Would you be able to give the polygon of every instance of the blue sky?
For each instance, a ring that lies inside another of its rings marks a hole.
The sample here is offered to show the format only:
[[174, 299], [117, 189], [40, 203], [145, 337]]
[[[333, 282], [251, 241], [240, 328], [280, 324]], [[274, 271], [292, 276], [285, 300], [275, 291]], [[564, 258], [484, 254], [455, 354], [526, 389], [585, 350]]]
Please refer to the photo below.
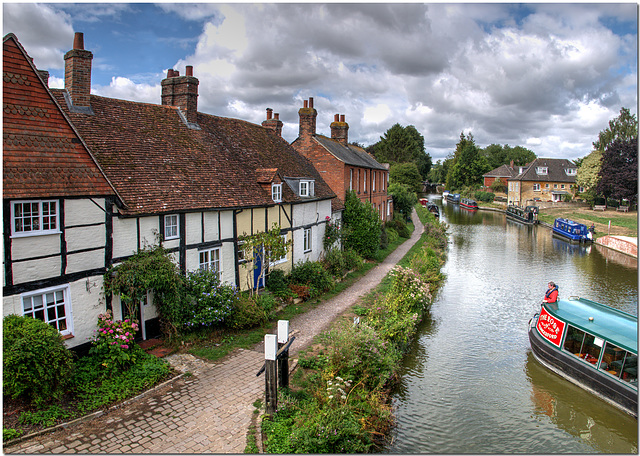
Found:
[[93, 51], [92, 94], [160, 104], [160, 83], [169, 67], [184, 73], [185, 65], [192, 65], [199, 80], [199, 111], [261, 123], [269, 106], [284, 121], [283, 136], [293, 142], [298, 132], [298, 110], [306, 99], [313, 96], [318, 114], [317, 131], [330, 136], [329, 126], [335, 113], [344, 114], [349, 125], [349, 140], [368, 145], [377, 141], [393, 124], [414, 125], [425, 138], [425, 147], [435, 162], [453, 151], [461, 132], [472, 133], [480, 148], [493, 143], [525, 146], [541, 157], [577, 159], [588, 154], [600, 131], [625, 107], [637, 114], [637, 5], [633, 3], [545, 3], [523, 4], [489, 3], [369, 4], [258, 3], [254, 4], [174, 3], [3, 3], [3, 31], [15, 34], [39, 68], [49, 70], [51, 87], [64, 87], [64, 53], [72, 47], [74, 32], [84, 32], [85, 49]]

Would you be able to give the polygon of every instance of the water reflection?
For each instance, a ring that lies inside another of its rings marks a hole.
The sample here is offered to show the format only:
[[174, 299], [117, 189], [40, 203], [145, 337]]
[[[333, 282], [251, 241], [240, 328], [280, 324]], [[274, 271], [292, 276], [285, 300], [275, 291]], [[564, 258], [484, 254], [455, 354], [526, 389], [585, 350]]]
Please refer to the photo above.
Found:
[[395, 442], [387, 451], [398, 453], [579, 453], [603, 452], [635, 453], [637, 449], [637, 421], [545, 369], [531, 358], [526, 324], [539, 306], [549, 279], [560, 284], [560, 297], [579, 296], [598, 301], [637, 315], [637, 265], [613, 260], [594, 247], [572, 246], [553, 237], [550, 229], [540, 226], [534, 227], [507, 220], [504, 213], [484, 211], [469, 212], [429, 196], [441, 206], [441, 219], [449, 225], [448, 258], [443, 270], [447, 277], [433, 304], [429, 321], [425, 321], [406, 360], [400, 386], [394, 400], [398, 426], [395, 431]]

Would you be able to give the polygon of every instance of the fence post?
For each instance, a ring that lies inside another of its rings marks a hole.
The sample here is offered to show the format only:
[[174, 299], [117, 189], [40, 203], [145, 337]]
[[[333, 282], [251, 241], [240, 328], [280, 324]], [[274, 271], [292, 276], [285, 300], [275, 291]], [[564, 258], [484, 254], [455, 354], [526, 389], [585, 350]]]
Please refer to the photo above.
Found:
[[[277, 362], [278, 372], [278, 387], [289, 387], [289, 354], [288, 349], [281, 353]], [[278, 320], [278, 349], [280, 349], [287, 344], [289, 337], [289, 320]]]
[[276, 335], [268, 334], [264, 338], [265, 346], [265, 391], [266, 413], [270, 415], [275, 413], [277, 406], [277, 363], [276, 359], [277, 353], [277, 342]]

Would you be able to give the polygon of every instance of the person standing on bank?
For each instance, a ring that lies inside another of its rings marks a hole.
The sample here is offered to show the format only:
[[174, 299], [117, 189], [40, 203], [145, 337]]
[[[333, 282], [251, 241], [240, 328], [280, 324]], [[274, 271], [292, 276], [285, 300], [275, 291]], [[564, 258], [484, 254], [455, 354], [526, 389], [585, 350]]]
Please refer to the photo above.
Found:
[[543, 300], [544, 303], [554, 303], [557, 301], [558, 297], [558, 289], [557, 285], [553, 282], [549, 282], [548, 286], [548, 290], [546, 291], [545, 296]]

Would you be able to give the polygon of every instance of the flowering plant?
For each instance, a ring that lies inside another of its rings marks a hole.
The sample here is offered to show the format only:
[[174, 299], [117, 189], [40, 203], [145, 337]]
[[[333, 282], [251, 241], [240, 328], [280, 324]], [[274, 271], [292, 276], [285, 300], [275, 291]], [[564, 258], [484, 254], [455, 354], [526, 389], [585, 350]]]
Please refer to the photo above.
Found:
[[209, 327], [214, 325], [223, 323], [233, 313], [234, 307], [234, 302], [239, 301], [238, 290], [231, 285], [221, 284], [216, 271], [211, 271], [202, 269], [187, 274], [187, 291], [188, 297], [185, 309], [186, 315], [183, 324], [184, 328], [188, 330], [195, 329], [199, 327]]
[[[429, 284], [424, 282], [420, 274], [413, 269], [396, 266], [391, 272], [393, 279], [392, 292], [396, 304], [404, 306], [412, 312], [416, 312], [420, 314], [426, 310], [430, 304], [431, 296]], [[396, 310], [391, 305], [389, 310]]]
[[340, 225], [339, 221], [332, 220], [330, 216], [326, 216], [326, 220], [325, 231], [323, 241], [323, 246], [325, 251], [332, 249], [336, 243], [342, 241], [342, 229]]
[[135, 351], [131, 349], [134, 347], [135, 334], [140, 326], [136, 321], [129, 319], [114, 321], [112, 316], [111, 309], [104, 313], [98, 316], [98, 329], [94, 331], [94, 336], [90, 353], [102, 358], [102, 365], [109, 371], [125, 370], [130, 364], [134, 363], [136, 358]]

